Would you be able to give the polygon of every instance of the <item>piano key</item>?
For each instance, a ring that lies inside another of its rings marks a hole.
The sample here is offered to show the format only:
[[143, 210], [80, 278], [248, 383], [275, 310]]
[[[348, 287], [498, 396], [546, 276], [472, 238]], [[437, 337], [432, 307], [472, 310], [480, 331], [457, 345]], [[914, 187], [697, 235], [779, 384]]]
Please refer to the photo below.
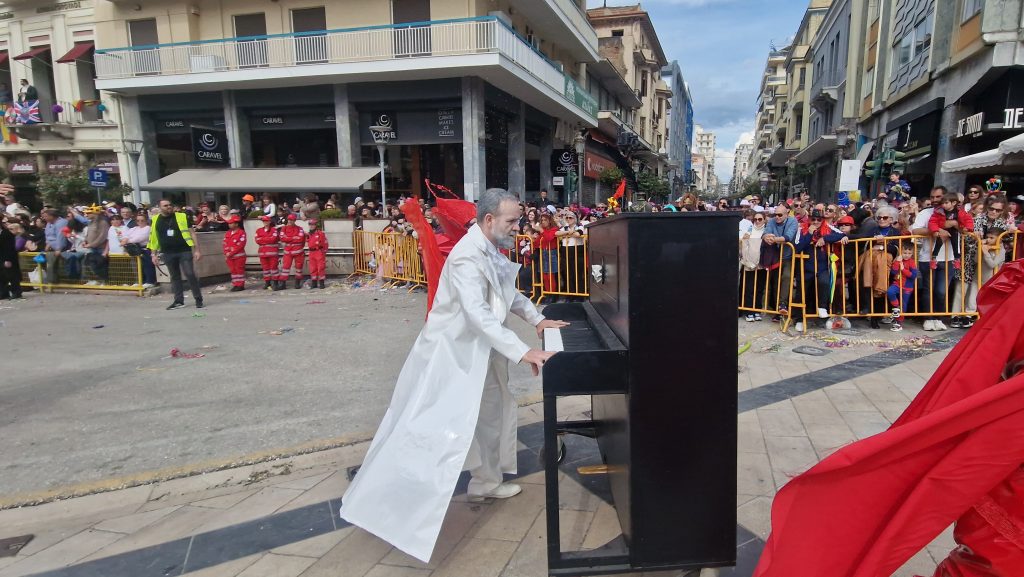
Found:
[[552, 351], [559, 352], [564, 350], [562, 336], [560, 330], [556, 328], [544, 328], [544, 351]]

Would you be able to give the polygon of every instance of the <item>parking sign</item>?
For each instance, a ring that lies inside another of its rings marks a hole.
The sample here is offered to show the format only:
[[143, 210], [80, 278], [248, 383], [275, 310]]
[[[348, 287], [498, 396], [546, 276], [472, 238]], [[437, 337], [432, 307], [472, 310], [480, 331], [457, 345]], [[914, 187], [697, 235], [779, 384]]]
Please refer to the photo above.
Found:
[[108, 185], [108, 172], [95, 168], [88, 170], [88, 177], [90, 182], [90, 186], [96, 188], [106, 188]]

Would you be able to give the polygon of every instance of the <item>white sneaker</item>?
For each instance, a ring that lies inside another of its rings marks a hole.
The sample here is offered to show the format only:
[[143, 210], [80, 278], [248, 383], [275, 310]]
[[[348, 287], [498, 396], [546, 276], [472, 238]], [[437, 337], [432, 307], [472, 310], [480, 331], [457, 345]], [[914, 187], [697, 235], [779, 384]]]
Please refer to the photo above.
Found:
[[145, 283], [141, 286], [145, 289], [153, 288], [155, 285], [151, 283]]
[[498, 487], [484, 494], [469, 494], [468, 498], [470, 502], [482, 502], [488, 499], [504, 499], [512, 497], [519, 494], [522, 490], [520, 485], [512, 483], [501, 483]]
[[746, 322], [754, 322], [755, 320], [755, 318], [753, 314], [747, 314], [745, 318]]
[[826, 319], [830, 317], [828, 310], [824, 308], [818, 308], [818, 317], [822, 319]]
[[925, 331], [933, 331], [938, 330], [935, 326], [936, 321], [930, 320], [925, 320], [923, 324], [923, 327]]
[[99, 282], [95, 280], [91, 280], [85, 283], [88, 286], [98, 286], [99, 284]]
[[933, 330], [938, 331], [943, 331], [948, 330], [948, 327], [940, 320], [937, 320], [933, 321]]
[[804, 331], [804, 326], [803, 322], [799, 322], [795, 323], [795, 331], [799, 333], [803, 333]]

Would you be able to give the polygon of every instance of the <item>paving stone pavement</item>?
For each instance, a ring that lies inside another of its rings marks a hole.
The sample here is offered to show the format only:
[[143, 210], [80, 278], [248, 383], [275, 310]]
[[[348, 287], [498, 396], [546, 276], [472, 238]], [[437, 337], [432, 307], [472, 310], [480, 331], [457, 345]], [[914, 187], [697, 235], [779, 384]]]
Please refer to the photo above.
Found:
[[[435, 553], [429, 563], [421, 563], [337, 517], [339, 501], [348, 483], [347, 469], [360, 463], [368, 444], [364, 443], [254, 465], [23, 508], [0, 511], [0, 538], [31, 534], [35, 538], [14, 557], [0, 557], [0, 577], [35, 575], [50, 577], [139, 577], [177, 575], [212, 577], [540, 577], [546, 575], [543, 475], [538, 458], [542, 405], [532, 404], [520, 407], [520, 476], [524, 493], [510, 500], [479, 504], [468, 502], [464, 495], [465, 475], [452, 501]], [[846, 444], [884, 430], [897, 417], [938, 366], [956, 337], [953, 333], [932, 334], [943, 342], [900, 342], [898, 347], [880, 346], [878, 333], [842, 337], [853, 342], [819, 357], [793, 353], [795, 345], [824, 345], [814, 334], [795, 338], [777, 333], [775, 326], [742, 326], [741, 339], [751, 342], [750, 350], [739, 357], [738, 548], [738, 567], [703, 571], [701, 576], [749, 576], [770, 531], [770, 508], [774, 495], [788, 480]], [[592, 550], [620, 534], [614, 510], [600, 490], [574, 472], [575, 467], [595, 457], [591, 439], [567, 441], [569, 456], [560, 475], [562, 546]], [[954, 543], [948, 529], [893, 576], [930, 575]], [[559, 413], [565, 418], [582, 418], [589, 409], [589, 398], [573, 397], [560, 402]], [[925, 335], [906, 331], [900, 339]]]

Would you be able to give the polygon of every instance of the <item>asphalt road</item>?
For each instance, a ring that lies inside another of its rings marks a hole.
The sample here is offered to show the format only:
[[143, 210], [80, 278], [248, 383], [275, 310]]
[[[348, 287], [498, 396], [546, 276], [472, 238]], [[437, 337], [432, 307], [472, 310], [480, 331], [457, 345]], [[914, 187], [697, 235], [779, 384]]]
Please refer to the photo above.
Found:
[[[205, 287], [207, 309], [195, 310], [188, 296], [186, 309], [164, 311], [171, 299], [167, 294], [146, 298], [106, 294], [28, 294], [25, 301], [0, 302], [0, 476], [0, 500], [72, 486], [128, 478], [155, 471], [227, 462], [245, 455], [280, 450], [329, 439], [335, 442], [371, 438], [387, 406], [399, 369], [425, 318], [425, 293], [335, 285], [326, 291], [230, 292]], [[512, 387], [518, 398], [537, 395], [541, 384], [526, 367], [512, 366]], [[540, 345], [532, 328], [517, 319], [511, 322], [527, 343]], [[174, 347], [187, 354], [202, 353], [202, 358], [174, 358], [169, 353]]]

